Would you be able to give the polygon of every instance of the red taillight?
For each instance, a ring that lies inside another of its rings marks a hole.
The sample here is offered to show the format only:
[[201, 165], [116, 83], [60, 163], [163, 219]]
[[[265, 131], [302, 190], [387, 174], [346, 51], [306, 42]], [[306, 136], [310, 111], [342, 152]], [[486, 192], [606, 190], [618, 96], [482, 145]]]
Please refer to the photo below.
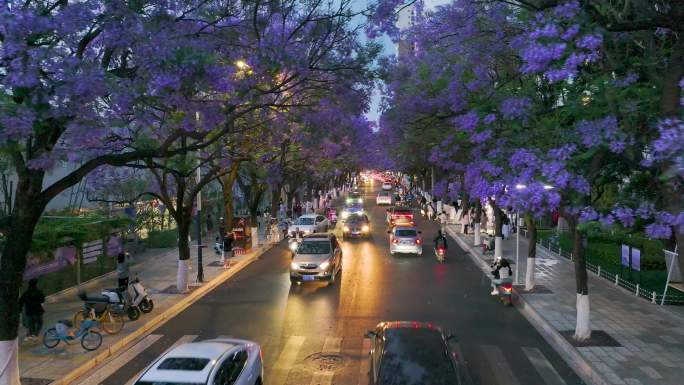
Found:
[[422, 243], [421, 239], [417, 239], [416, 238], [415, 243], [419, 245], [420, 244]]
[[439, 248], [437, 249], [439, 254], [442, 255], [445, 253], [445, 249], [443, 248]]
[[507, 283], [507, 284], [502, 285], [503, 289], [508, 293], [511, 293], [512, 291], [512, 285], [511, 283]]
[[391, 242], [396, 244], [399, 243], [399, 240], [395, 238], [396, 239], [391, 240], [393, 241]]

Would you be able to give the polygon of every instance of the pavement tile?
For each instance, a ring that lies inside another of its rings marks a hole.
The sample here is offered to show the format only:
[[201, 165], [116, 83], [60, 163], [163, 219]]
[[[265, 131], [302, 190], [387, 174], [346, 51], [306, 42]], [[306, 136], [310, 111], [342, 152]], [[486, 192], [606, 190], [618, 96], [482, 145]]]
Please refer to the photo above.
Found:
[[653, 380], [657, 380], [662, 379], [662, 377], [654, 368], [646, 366], [639, 366], [639, 369], [645, 373]]
[[625, 378], [625, 383], [628, 385], [643, 385], [643, 383], [642, 382], [635, 378]]

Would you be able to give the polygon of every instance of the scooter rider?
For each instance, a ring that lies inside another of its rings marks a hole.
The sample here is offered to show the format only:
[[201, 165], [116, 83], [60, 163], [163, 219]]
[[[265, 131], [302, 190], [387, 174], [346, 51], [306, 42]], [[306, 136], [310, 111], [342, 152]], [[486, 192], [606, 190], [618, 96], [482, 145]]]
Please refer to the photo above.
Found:
[[447, 250], [448, 246], [447, 244], [447, 240], [444, 236], [441, 230], [438, 230], [438, 234], [436, 238], [434, 239], [435, 249], [436, 250], [441, 247], [445, 250]]
[[509, 263], [507, 259], [500, 257], [496, 257], [491, 266], [490, 266], [492, 270], [491, 273], [493, 277], [491, 284], [492, 286], [492, 290], [491, 295], [498, 295], [499, 291], [497, 285], [501, 284], [503, 279], [508, 278], [512, 275], [512, 271]]

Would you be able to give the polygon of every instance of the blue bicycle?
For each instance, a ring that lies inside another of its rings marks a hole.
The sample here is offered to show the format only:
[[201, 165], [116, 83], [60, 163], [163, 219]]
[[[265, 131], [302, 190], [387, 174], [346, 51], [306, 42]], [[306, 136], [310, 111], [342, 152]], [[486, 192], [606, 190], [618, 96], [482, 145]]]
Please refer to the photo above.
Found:
[[90, 329], [97, 326], [97, 321], [90, 319], [85, 319], [80, 325], [78, 329], [74, 328], [72, 323], [67, 320], [58, 321], [54, 328], [47, 329], [43, 336], [43, 342], [44, 346], [50, 349], [56, 347], [61, 341], [69, 345], [79, 338], [81, 345], [85, 350], [92, 351], [98, 349], [102, 343], [102, 335], [98, 332]]

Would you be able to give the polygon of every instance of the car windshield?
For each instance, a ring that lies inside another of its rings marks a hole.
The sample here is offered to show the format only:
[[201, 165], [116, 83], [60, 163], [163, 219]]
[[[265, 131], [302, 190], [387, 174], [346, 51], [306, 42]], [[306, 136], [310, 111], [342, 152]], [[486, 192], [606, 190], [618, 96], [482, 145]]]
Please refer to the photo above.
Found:
[[379, 385], [455, 385], [460, 383], [456, 369], [448, 355], [448, 351], [441, 335], [438, 331], [430, 329], [397, 328], [386, 330], [386, 340], [379, 372]]
[[389, 196], [389, 192], [383, 192], [379, 193], [380, 196], [385, 197]]
[[325, 240], [326, 241], [306, 241], [301, 243], [298, 248], [297, 251], [298, 254], [329, 254], [331, 250], [329, 241]]
[[412, 229], [399, 229], [395, 230], [395, 236], [400, 237], [416, 237], [417, 235], [416, 230]]
[[355, 216], [351, 216], [347, 221], [347, 223], [354, 224], [361, 224], [361, 223], [365, 222], [364, 218], [360, 216], [356, 215]]
[[305, 218], [298, 218], [296, 222], [295, 221], [295, 225], [313, 225], [314, 223], [314, 218], [307, 217]]
[[395, 209], [393, 213], [393, 214], [398, 215], [411, 215], [412, 213], [412, 211], [411, 210], [401, 209]]
[[201, 383], [197, 383], [179, 382], [175, 382], [155, 381], [138, 381], [134, 384], [139, 385], [204, 385]]
[[353, 193], [349, 194], [349, 197], [352, 198], [359, 198], [360, 196], [360, 194], [358, 193]]

